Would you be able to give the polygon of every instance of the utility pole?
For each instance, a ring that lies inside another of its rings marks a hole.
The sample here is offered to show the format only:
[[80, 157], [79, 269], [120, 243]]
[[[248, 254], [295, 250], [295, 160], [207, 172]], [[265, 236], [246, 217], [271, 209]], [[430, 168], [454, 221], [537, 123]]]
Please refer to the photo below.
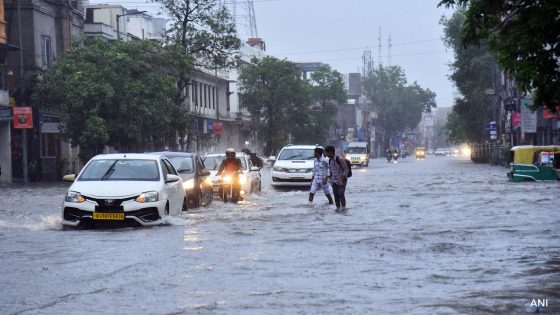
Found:
[[[23, 53], [22, 26], [21, 19], [22, 21], [21, 6], [21, 0], [17, 0], [17, 12], [18, 20], [17, 24], [18, 32], [19, 66], [19, 76], [17, 85], [20, 95], [19, 99], [21, 100], [23, 91], [24, 70], [23, 61]], [[24, 183], [28, 183], [28, 169], [27, 165], [28, 163], [27, 140], [27, 129], [23, 127], [22, 132], [22, 149], [23, 179]], [[16, 105], [20, 106], [23, 104], [18, 104]]]

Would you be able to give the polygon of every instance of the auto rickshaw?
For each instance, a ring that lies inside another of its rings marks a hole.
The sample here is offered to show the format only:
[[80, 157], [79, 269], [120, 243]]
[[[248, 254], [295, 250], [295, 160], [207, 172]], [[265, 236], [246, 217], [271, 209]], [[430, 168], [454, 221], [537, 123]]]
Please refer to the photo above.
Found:
[[541, 146], [526, 145], [522, 146], [516, 146], [511, 148], [511, 152], [513, 155], [513, 161], [510, 165], [509, 171], [507, 174], [508, 178], [513, 181], [526, 181], [549, 180], [560, 180], [560, 146]]
[[425, 159], [426, 151], [425, 147], [416, 147], [415, 151], [415, 155], [416, 159]]

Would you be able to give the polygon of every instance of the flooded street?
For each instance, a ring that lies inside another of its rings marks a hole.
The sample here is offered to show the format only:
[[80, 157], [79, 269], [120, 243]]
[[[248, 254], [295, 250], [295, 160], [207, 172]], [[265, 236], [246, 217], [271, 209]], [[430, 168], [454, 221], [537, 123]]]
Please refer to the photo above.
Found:
[[267, 173], [263, 171], [263, 191], [238, 205], [225, 205], [216, 200], [210, 207], [197, 209], [167, 219], [169, 224], [161, 227], [88, 230], [63, 230], [60, 221], [60, 208], [68, 184], [13, 186], [3, 186], [0, 192], [0, 264], [4, 268], [0, 280], [0, 314], [379, 314], [520, 314], [537, 311], [532, 302], [547, 301], [542, 313], [560, 313], [560, 182], [514, 183], [507, 181], [506, 168], [472, 163], [469, 159], [430, 156], [418, 162], [410, 157], [394, 165], [378, 158], [366, 169], [353, 168], [346, 195], [349, 210], [337, 214], [321, 193], [316, 194], [314, 207], [307, 207], [307, 190], [275, 190], [270, 187]]

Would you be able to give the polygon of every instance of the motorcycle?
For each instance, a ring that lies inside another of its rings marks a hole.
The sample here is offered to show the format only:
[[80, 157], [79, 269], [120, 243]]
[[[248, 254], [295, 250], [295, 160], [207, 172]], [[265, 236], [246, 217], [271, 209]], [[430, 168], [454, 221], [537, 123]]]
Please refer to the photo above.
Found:
[[221, 175], [219, 179], [219, 194], [223, 201], [225, 203], [229, 202], [236, 203], [240, 200], [240, 188], [239, 177], [237, 172], [230, 173], [226, 173]]
[[392, 159], [394, 163], [397, 163], [398, 157], [399, 159], [399, 155], [398, 151], [394, 151], [392, 154]]
[[390, 151], [386, 151], [386, 157], [389, 164], [391, 162], [393, 157], [392, 156], [392, 152]]

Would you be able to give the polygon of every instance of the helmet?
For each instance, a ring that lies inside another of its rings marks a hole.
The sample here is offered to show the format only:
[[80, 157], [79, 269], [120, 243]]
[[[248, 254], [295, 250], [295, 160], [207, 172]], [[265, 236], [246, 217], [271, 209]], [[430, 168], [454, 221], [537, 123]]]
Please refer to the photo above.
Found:
[[228, 148], [226, 151], [226, 157], [230, 158], [234, 158], [236, 153], [235, 154], [235, 150], [232, 148]]

